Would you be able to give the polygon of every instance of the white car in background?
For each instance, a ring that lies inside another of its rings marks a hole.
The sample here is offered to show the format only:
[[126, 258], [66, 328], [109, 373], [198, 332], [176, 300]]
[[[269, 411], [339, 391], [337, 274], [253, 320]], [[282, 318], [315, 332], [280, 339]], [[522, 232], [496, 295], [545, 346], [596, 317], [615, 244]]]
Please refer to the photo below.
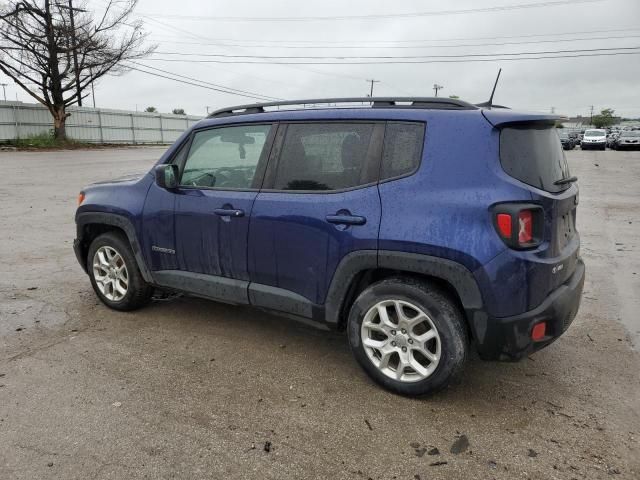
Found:
[[585, 150], [588, 149], [594, 148], [602, 150], [606, 150], [606, 143], [607, 139], [606, 134], [606, 130], [602, 129], [589, 129], [585, 131], [584, 136], [581, 142], [581, 149]]

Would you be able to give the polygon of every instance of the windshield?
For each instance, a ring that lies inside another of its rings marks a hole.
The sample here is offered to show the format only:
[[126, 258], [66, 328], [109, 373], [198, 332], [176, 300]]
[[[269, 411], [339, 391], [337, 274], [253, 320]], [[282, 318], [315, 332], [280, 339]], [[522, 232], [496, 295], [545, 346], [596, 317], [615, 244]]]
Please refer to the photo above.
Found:
[[640, 137], [640, 131], [634, 131], [630, 132], [625, 132], [621, 134], [621, 137]]
[[561, 145], [554, 127], [526, 124], [517, 126], [503, 128], [500, 137], [500, 158], [502, 166], [507, 174], [525, 183], [550, 192], [560, 192], [570, 187], [569, 183], [562, 185], [554, 185], [556, 181], [570, 177], [569, 168]]
[[605, 131], [603, 130], [588, 130], [585, 132], [585, 136], [588, 137], [592, 137], [603, 136], [605, 135]]
[[562, 139], [567, 139], [569, 138], [569, 134], [567, 133], [559, 133], [559, 137]]

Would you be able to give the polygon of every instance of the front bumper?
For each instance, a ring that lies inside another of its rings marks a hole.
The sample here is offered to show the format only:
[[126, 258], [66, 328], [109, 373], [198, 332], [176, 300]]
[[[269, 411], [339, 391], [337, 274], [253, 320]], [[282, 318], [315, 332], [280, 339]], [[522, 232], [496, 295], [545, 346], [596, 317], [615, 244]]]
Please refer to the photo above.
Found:
[[73, 248], [77, 259], [79, 263], [85, 272], [87, 272], [87, 265], [86, 260], [84, 257], [81, 245], [80, 240], [76, 238], [73, 242]]
[[604, 141], [602, 142], [582, 142], [581, 145], [581, 149], [585, 149], [596, 148], [600, 149], [606, 146], [606, 142]]
[[[578, 259], [574, 273], [567, 282], [556, 289], [535, 309], [515, 316], [496, 318], [489, 318], [479, 323], [484, 323], [483, 328], [476, 322], [476, 332], [482, 332], [482, 337], [476, 339], [477, 348], [481, 358], [485, 360], [494, 360], [517, 361], [528, 355], [549, 345], [565, 332], [575, 317], [579, 308], [585, 275], [585, 267], [582, 259]], [[533, 326], [542, 321], [546, 321], [546, 335], [541, 341], [533, 342], [531, 338], [531, 333]]]

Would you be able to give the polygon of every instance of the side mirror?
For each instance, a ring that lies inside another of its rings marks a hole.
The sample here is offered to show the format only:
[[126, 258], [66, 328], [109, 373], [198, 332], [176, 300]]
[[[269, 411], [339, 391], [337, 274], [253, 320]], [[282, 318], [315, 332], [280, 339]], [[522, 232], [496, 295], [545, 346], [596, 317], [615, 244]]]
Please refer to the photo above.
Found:
[[178, 187], [178, 180], [179, 170], [177, 165], [173, 164], [166, 164], [162, 165], [155, 166], [155, 180], [158, 186], [165, 189], [173, 189]]

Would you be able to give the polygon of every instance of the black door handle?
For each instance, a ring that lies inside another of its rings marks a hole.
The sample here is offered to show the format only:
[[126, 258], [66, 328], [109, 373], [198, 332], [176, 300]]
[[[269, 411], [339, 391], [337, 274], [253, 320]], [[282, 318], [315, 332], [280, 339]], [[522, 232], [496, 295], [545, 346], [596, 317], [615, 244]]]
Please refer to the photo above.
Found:
[[366, 222], [366, 218], [361, 216], [349, 215], [343, 215], [338, 214], [334, 215], [326, 215], [326, 221], [333, 224], [352, 225], [364, 225]]
[[214, 213], [217, 215], [225, 217], [243, 217], [244, 215], [244, 211], [240, 209], [222, 208], [216, 208], [218, 209], [214, 209]]

